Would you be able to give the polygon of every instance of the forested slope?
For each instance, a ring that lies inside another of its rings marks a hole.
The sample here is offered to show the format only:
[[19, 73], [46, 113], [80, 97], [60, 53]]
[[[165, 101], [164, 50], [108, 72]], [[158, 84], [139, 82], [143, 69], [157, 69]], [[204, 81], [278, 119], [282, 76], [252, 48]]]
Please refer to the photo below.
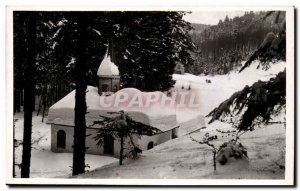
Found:
[[198, 25], [192, 25], [196, 31], [198, 30], [202, 32], [190, 32], [193, 41], [196, 46], [196, 51], [192, 52], [194, 63], [188, 67], [186, 72], [197, 74], [226, 74], [230, 71], [235, 69], [240, 66], [241, 61], [247, 60], [252, 53], [259, 47], [268, 33], [272, 32], [276, 34], [279, 32], [281, 25], [276, 23], [283, 23], [279, 21], [284, 20], [286, 15], [282, 14], [277, 17], [276, 15], [271, 15], [266, 17], [267, 12], [247, 12], [242, 16], [231, 19], [227, 17], [216, 25], [209, 26], [199, 29]]

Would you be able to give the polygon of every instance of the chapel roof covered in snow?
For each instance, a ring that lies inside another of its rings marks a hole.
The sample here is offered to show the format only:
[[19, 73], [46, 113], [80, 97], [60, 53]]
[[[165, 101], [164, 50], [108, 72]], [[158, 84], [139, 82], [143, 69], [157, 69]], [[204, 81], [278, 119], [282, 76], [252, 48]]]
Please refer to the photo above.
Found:
[[[121, 102], [118, 106], [114, 107], [104, 107], [100, 103], [101, 100], [107, 103], [114, 102], [114, 101], [118, 95], [126, 93], [128, 96], [128, 100], [132, 100], [133, 96], [139, 95], [143, 99], [143, 104], [146, 98], [149, 94], [158, 96], [162, 99], [171, 99], [161, 92], [142, 92], [136, 89], [132, 88], [127, 88], [120, 90], [114, 94], [110, 96], [99, 96], [97, 88], [88, 85], [86, 96], [87, 109], [86, 120], [86, 125], [88, 126], [92, 125], [94, 121], [97, 121], [101, 119], [99, 116], [113, 117], [110, 112], [117, 112], [123, 110], [127, 114], [134, 120], [136, 121], [155, 128], [163, 132], [173, 129], [179, 126], [176, 119], [176, 112], [173, 108], [169, 108], [161, 107], [160, 100], [153, 102], [149, 108], [128, 107], [128, 102]], [[67, 95], [49, 108], [47, 123], [61, 125], [74, 126], [74, 118], [75, 96], [75, 90]]]
[[103, 60], [102, 61], [98, 69], [97, 74], [97, 75], [102, 77], [111, 76], [119, 76], [119, 71], [117, 66], [112, 62], [111, 57], [107, 52], [106, 53]]

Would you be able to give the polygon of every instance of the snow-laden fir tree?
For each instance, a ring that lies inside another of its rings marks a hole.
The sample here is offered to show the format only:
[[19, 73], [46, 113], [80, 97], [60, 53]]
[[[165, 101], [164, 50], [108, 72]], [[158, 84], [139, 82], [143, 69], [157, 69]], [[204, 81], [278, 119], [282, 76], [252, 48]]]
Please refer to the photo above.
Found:
[[[216, 108], [207, 115], [212, 119], [208, 122], [211, 123], [216, 120], [220, 120], [229, 123], [233, 122], [238, 125], [236, 126], [239, 131], [243, 131], [254, 130], [255, 126], [262, 124], [277, 123], [281, 123], [285, 124], [285, 121], [274, 121], [272, 117], [277, 116], [282, 112], [285, 112], [286, 102], [286, 70], [284, 70], [268, 81], [263, 82], [259, 81], [255, 83], [251, 86], [247, 86], [242, 90], [233, 94], [231, 97], [223, 102]], [[270, 64], [274, 64], [281, 60], [285, 61], [286, 53], [286, 30], [285, 21], [278, 23], [280, 29], [277, 35], [268, 32], [264, 40], [255, 52], [251, 55], [249, 59], [241, 69], [240, 73], [255, 60], [261, 61], [259, 67], [266, 69], [270, 68]], [[279, 11], [277, 12], [268, 12], [265, 17], [275, 14], [276, 18], [285, 13]], [[276, 19], [275, 23], [279, 21]]]
[[188, 33], [191, 27], [187, 22], [182, 19], [184, 12], [123, 12], [121, 13], [111, 13], [113, 18], [115, 18], [112, 27], [112, 35], [111, 39], [112, 48], [111, 52], [114, 62], [118, 65], [121, 78], [122, 87], [134, 87], [139, 89], [142, 91], [166, 91], [174, 85], [172, 78], [176, 60], [186, 65], [190, 64], [192, 60], [189, 52], [193, 47], [190, 37]]
[[[98, 133], [95, 138], [98, 146], [102, 146], [104, 144], [104, 140], [106, 136], [110, 136], [114, 139], [118, 139], [120, 143], [119, 164], [122, 165], [123, 163], [123, 159], [128, 158], [132, 158], [134, 159], [138, 157], [138, 154], [142, 152], [138, 145], [134, 141], [134, 136], [139, 138], [143, 135], [151, 136], [152, 135], [160, 132], [160, 130], [133, 120], [128, 114], [123, 111], [118, 112], [111, 112], [112, 116], [110, 117], [100, 116], [100, 120], [94, 122], [92, 126], [97, 125], [101, 126], [98, 131]], [[128, 143], [125, 148], [125, 141], [128, 141]]]

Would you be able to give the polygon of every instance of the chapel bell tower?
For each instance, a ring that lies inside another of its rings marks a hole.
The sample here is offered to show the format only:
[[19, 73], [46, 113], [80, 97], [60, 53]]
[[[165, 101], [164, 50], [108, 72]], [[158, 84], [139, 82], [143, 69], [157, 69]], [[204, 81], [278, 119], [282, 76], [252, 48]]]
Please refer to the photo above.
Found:
[[108, 53], [108, 51], [107, 51], [100, 65], [97, 73], [98, 77], [98, 92], [100, 96], [103, 95], [110, 95], [119, 90], [120, 84], [120, 79], [118, 67], [112, 62], [111, 57]]

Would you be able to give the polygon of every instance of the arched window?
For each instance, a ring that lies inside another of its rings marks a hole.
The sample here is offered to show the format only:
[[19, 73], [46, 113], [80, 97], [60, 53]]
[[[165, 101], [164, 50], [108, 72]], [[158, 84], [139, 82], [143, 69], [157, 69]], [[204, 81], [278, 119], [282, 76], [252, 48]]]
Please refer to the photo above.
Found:
[[118, 86], [115, 84], [113, 87], [113, 92], [117, 92], [118, 90]]
[[60, 129], [57, 133], [57, 148], [60, 148], [65, 149], [66, 145], [66, 135], [65, 131], [61, 130]]
[[148, 143], [147, 150], [152, 149], [154, 147], [154, 143], [152, 141]]
[[102, 92], [106, 92], [109, 91], [109, 85], [107, 84], [103, 84], [102, 87]]

